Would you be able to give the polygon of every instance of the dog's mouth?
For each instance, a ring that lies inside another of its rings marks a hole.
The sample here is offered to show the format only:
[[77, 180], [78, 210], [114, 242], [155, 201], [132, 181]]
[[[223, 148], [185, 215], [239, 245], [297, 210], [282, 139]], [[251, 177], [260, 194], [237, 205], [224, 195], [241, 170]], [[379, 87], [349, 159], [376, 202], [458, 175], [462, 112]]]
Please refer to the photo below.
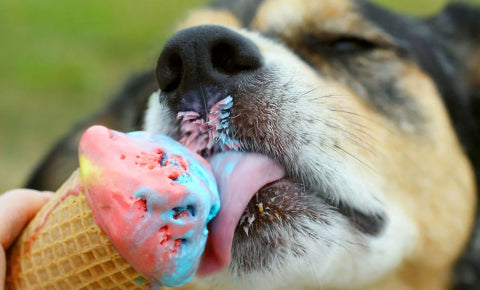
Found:
[[[238, 136], [234, 135], [230, 124], [233, 101], [232, 97], [228, 96], [211, 106], [211, 110], [202, 115], [195, 111], [180, 111], [178, 114], [180, 134], [180, 142], [190, 149], [206, 158], [210, 164], [217, 181], [221, 200], [221, 207], [218, 214], [209, 225], [210, 232], [206, 247], [197, 273], [201, 276], [212, 274], [228, 267], [233, 257], [235, 262], [243, 265], [232, 265], [231, 268], [241, 267], [255, 270], [255, 265], [249, 266], [243, 264], [254, 259], [243, 259], [250, 254], [242, 252], [249, 246], [241, 248], [241, 244], [259, 248], [268, 247], [272, 239], [279, 244], [286, 238], [275, 232], [279, 225], [291, 227], [294, 231], [307, 232], [302, 228], [300, 216], [325, 225], [329, 224], [327, 219], [322, 218], [326, 211], [333, 211], [345, 216], [356, 229], [365, 234], [375, 235], [381, 230], [383, 223], [383, 216], [365, 214], [341, 201], [332, 201], [324, 194], [309, 189], [302, 181], [302, 176], [291, 176], [296, 170], [274, 159], [282, 160], [260, 152], [253, 152], [245, 140], [239, 141]], [[265, 252], [262, 257], [273, 257], [279, 255], [278, 249], [271, 249], [268, 256]], [[301, 252], [301, 244], [297, 243], [294, 250]]]

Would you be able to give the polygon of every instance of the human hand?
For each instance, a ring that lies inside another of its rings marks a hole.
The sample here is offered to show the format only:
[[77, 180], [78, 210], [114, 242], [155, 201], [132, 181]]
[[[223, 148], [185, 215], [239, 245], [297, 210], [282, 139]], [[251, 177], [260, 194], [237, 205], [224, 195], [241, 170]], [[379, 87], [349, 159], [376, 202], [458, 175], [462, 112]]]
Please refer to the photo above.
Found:
[[49, 192], [40, 192], [35, 190], [25, 189], [15, 189], [0, 195], [0, 290], [4, 289], [6, 273], [6, 251], [15, 240], [29, 221], [29, 220], [33, 218], [39, 209], [52, 197], [53, 193]]

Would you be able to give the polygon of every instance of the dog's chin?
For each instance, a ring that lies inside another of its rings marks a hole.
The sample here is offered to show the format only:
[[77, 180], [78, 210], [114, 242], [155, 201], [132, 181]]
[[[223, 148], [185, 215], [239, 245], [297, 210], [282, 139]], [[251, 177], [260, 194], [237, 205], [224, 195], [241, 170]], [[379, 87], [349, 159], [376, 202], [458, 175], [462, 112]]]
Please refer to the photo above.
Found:
[[247, 276], [252, 273], [278, 268], [285, 264], [288, 256], [300, 257], [307, 254], [304, 243], [306, 236], [315, 239], [319, 238], [313, 230], [306, 225], [305, 220], [309, 220], [319, 224], [329, 224], [324, 216], [332, 207], [318, 198], [314, 198], [306, 192], [305, 187], [299, 183], [285, 178], [269, 184], [260, 189], [250, 201], [245, 210], [234, 233], [232, 249], [232, 260], [230, 268], [238, 277]]
[[[374, 235], [373, 231], [379, 231], [377, 224], [379, 220], [383, 222], [383, 216], [375, 217], [364, 215], [344, 203], [337, 203], [325, 198], [326, 194], [312, 192], [307, 189], [305, 185], [290, 178], [282, 178], [263, 187], [256, 193], [247, 205], [234, 232], [229, 270], [238, 278], [247, 277], [251, 274], [263, 273], [269, 271], [282, 270], [292, 259], [302, 260], [304, 255], [308, 255], [307, 244], [323, 243], [327, 246], [335, 241], [323, 235], [337, 226], [339, 217], [348, 221], [350, 230], [355, 236], [363, 234]], [[319, 233], [318, 228], [325, 229]]]

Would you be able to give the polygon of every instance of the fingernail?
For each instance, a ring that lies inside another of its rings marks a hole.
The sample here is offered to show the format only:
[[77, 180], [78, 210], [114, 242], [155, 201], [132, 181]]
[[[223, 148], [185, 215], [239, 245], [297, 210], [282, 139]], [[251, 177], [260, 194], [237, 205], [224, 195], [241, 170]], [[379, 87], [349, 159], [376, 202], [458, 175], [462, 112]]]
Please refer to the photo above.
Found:
[[55, 193], [51, 191], [41, 191], [42, 197], [48, 200], [52, 198], [53, 197]]

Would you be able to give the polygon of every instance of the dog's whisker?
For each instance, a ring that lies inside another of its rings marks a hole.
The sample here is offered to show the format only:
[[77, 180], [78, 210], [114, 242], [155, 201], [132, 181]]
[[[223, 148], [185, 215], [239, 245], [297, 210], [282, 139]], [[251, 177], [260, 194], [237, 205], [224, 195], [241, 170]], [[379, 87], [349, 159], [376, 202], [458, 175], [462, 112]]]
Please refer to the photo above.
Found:
[[330, 107], [328, 107], [328, 111], [329, 110], [333, 112], [342, 113], [357, 117], [368, 121], [374, 123], [375, 123], [372, 119], [368, 117], [353, 111], [349, 111], [347, 110]]
[[363, 149], [369, 152], [370, 153], [375, 154], [376, 152], [375, 148], [372, 144], [368, 142], [368, 138], [363, 138], [342, 127], [338, 126], [335, 125], [330, 122], [329, 122], [325, 125], [333, 129], [340, 131], [342, 131], [345, 138], [352, 144], [358, 146]]
[[331, 147], [331, 148], [336, 151], [338, 152], [339, 151], [344, 153], [348, 156], [354, 160], [355, 160], [373, 172], [377, 172], [375, 168], [365, 162], [358, 157], [341, 147], [340, 145], [336, 144]]
[[366, 138], [366, 139], [371, 140], [376, 143], [378, 143], [378, 141], [377, 137], [370, 133], [371, 129], [364, 124], [361, 123], [357, 121], [352, 120], [348, 118], [345, 118], [346, 121], [352, 126], [350, 129], [354, 130], [359, 133]]

